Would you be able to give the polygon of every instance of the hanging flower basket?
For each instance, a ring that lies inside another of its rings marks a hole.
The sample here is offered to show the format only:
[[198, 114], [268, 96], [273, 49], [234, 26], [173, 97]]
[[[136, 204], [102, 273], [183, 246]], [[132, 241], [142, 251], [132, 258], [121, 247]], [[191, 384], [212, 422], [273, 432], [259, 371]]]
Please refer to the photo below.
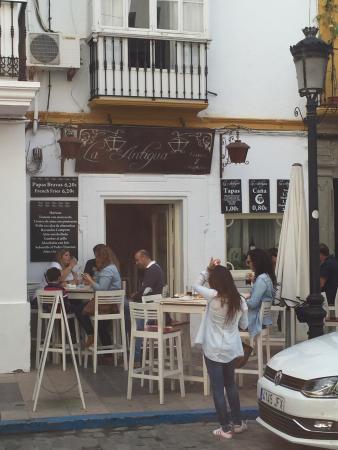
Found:
[[239, 164], [240, 163], [245, 163], [248, 150], [250, 147], [245, 143], [238, 139], [234, 141], [236, 142], [231, 143], [226, 146], [228, 152], [228, 156], [231, 163]]

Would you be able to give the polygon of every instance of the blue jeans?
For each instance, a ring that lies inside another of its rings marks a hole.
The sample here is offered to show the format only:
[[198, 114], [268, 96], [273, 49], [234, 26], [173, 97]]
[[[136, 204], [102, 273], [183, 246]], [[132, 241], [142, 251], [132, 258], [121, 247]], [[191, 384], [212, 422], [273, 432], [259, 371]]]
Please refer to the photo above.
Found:
[[236, 425], [240, 425], [242, 422], [240, 410], [240, 406], [239, 395], [236, 383], [235, 384], [234, 361], [227, 363], [216, 362], [209, 359], [204, 355], [206, 365], [210, 380], [215, 407], [219, 422], [224, 432], [227, 432], [231, 430], [230, 419], [229, 413], [228, 413], [224, 390], [225, 389], [231, 412], [231, 420]]

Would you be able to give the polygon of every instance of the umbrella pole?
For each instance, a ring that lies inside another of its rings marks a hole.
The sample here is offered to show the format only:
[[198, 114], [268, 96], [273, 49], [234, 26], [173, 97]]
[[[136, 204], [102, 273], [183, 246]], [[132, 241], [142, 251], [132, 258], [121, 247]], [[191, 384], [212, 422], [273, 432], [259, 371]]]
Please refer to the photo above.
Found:
[[287, 348], [291, 346], [291, 325], [292, 327], [291, 320], [291, 311], [289, 306], [286, 306], [285, 313], [285, 348]]

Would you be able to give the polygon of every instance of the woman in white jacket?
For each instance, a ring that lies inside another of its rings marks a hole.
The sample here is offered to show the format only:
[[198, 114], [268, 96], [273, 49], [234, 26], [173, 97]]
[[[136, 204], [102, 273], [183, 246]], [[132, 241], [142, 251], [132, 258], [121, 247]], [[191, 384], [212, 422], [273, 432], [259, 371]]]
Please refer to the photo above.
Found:
[[[241, 417], [239, 395], [235, 379], [235, 359], [243, 354], [243, 348], [238, 328], [246, 329], [248, 325], [247, 307], [244, 300], [242, 300], [236, 288], [230, 271], [220, 264], [220, 259], [211, 259], [207, 270], [200, 273], [194, 289], [207, 300], [207, 309], [195, 342], [202, 344], [204, 356], [211, 384], [216, 412], [220, 423], [220, 428], [213, 431], [214, 435], [221, 438], [229, 439], [233, 437], [233, 433], [241, 433], [247, 428]], [[224, 388], [226, 392], [231, 412], [231, 416], [227, 410]], [[204, 287], [205, 281], [209, 283], [210, 288]]]

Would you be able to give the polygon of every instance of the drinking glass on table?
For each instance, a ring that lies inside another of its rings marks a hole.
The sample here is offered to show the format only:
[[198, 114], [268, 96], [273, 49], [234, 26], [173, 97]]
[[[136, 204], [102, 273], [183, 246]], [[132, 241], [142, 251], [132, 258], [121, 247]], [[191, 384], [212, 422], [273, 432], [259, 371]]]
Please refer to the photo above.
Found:
[[187, 285], [189, 286], [186, 286], [186, 295], [191, 297], [193, 294], [193, 290], [191, 285]]

